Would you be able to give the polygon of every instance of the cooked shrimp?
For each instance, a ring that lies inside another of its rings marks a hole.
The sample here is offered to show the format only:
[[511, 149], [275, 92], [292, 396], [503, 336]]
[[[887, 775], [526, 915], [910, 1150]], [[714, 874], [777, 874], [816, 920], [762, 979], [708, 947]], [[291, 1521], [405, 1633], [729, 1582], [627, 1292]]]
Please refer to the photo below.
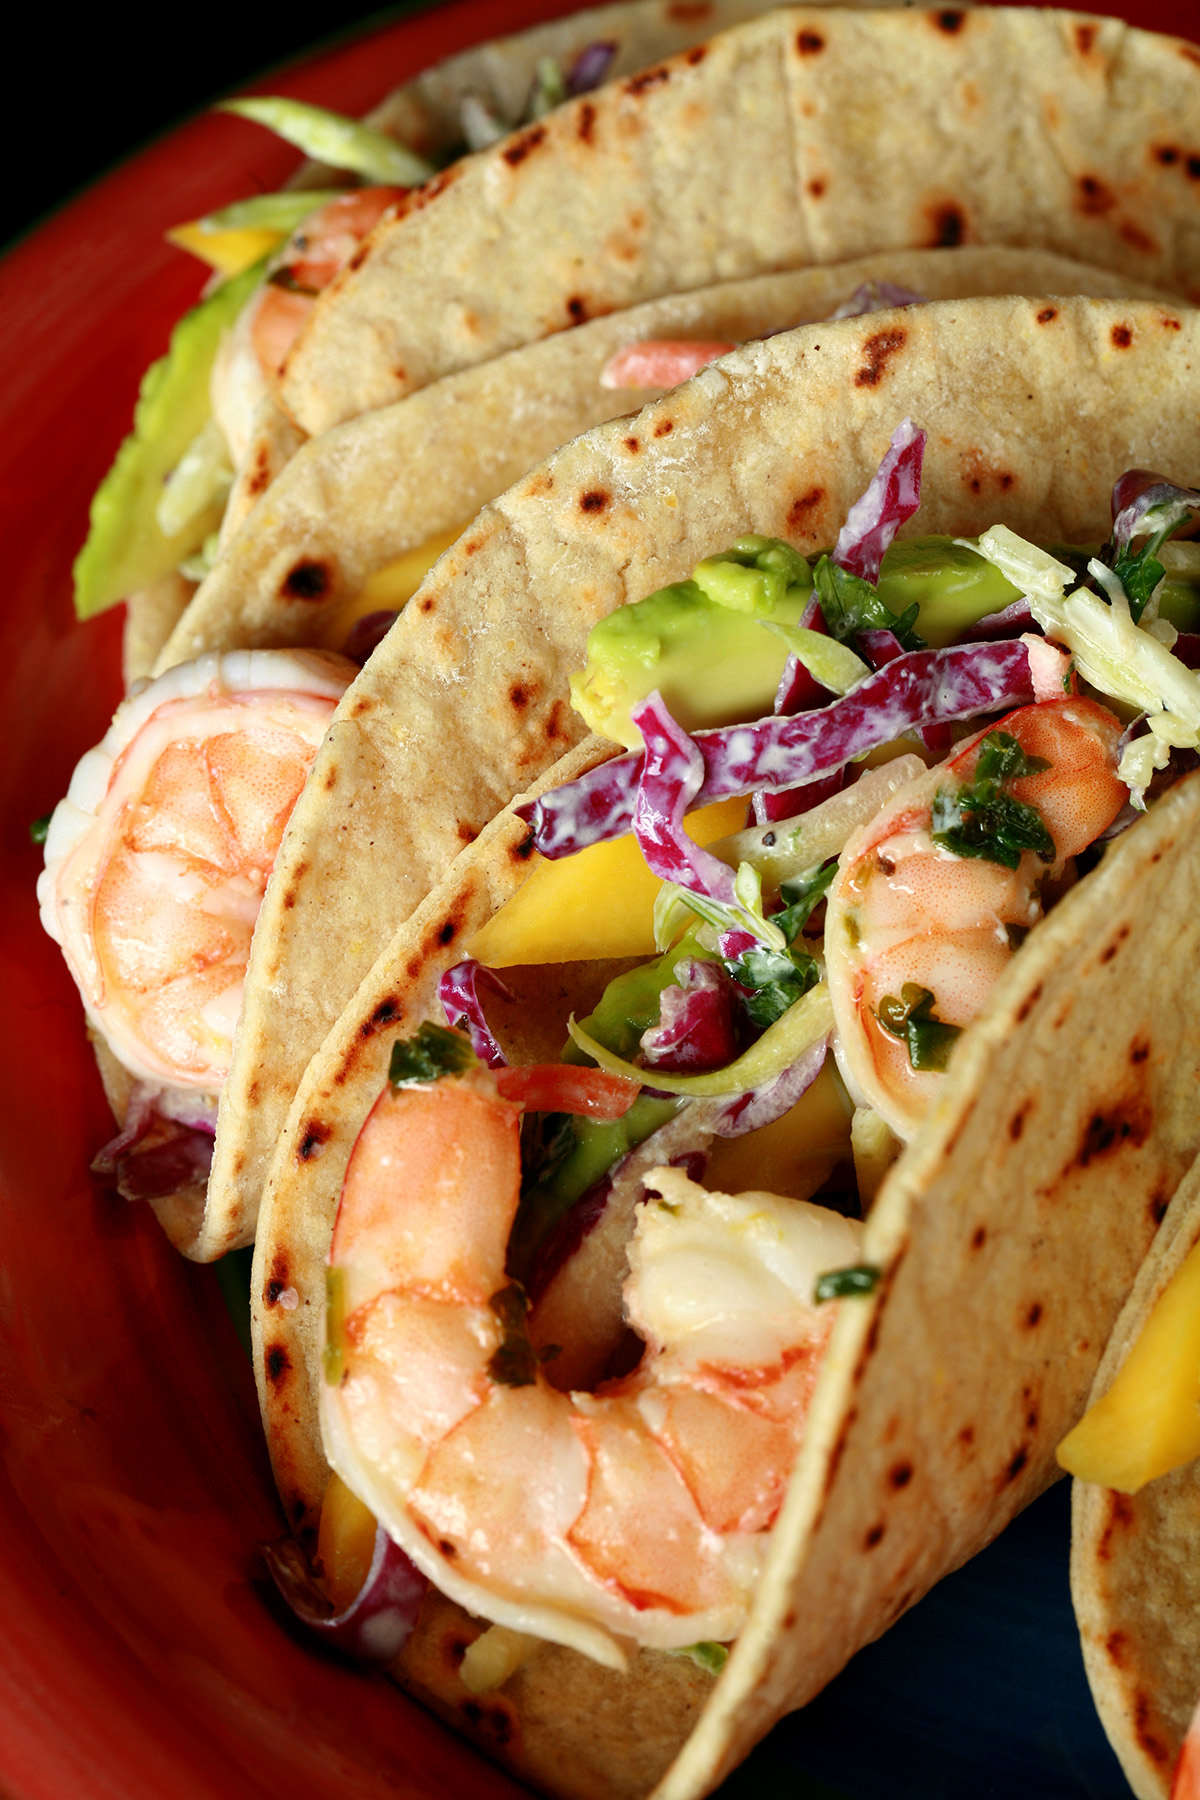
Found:
[[211, 381], [212, 411], [225, 436], [235, 465], [241, 465], [249, 445], [252, 419], [259, 402], [274, 388], [288, 352], [312, 311], [317, 296], [345, 266], [386, 209], [404, 194], [405, 188], [383, 186], [351, 190], [315, 210], [301, 223], [276, 262], [273, 272], [251, 298], [217, 354]]
[[711, 362], [733, 350], [736, 346], [732, 340], [644, 340], [626, 346], [614, 353], [600, 373], [600, 386], [611, 389], [642, 389], [671, 388], [690, 378]]
[[613, 1666], [624, 1666], [619, 1639], [668, 1648], [734, 1637], [742, 1626], [798, 1444], [834, 1309], [812, 1305], [820, 1272], [858, 1260], [860, 1226], [824, 1209], [767, 1194], [708, 1194], [675, 1168], [653, 1170], [629, 1250], [626, 1315], [647, 1346], [636, 1370], [589, 1393], [563, 1393], [550, 1386], [523, 1334], [521, 1297], [505, 1273], [506, 1250], [520, 1191], [520, 1107], [500, 1098], [492, 1071], [385, 1092], [364, 1125], [347, 1170], [332, 1242], [322, 1429], [331, 1464], [435, 1585], [474, 1613], [511, 1628], [567, 1644]]
[[44, 927], [61, 945], [93, 1025], [137, 1078], [160, 1087], [215, 1092], [227, 1071], [253, 928], [283, 830], [339, 697], [355, 671], [343, 659], [319, 653], [242, 651], [179, 665], [122, 705], [102, 743], [83, 757], [51, 822], [38, 892]]
[[974, 1019], [1024, 934], [1042, 915], [1041, 885], [1061, 876], [1064, 863], [1099, 838], [1129, 798], [1115, 771], [1120, 724], [1104, 706], [1076, 697], [1020, 708], [993, 727], [1050, 767], [1006, 783], [1005, 793], [1039, 814], [1053, 844], [1042, 857], [1024, 848], [1014, 869], [934, 843], [932, 809], [938, 790], [950, 797], [972, 783], [985, 733], [905, 789], [846, 844], [828, 900], [825, 947], [839, 1066], [853, 1097], [874, 1107], [901, 1138], [909, 1137], [937, 1092], [939, 1073], [916, 1068], [908, 1037], [894, 1032], [906, 987], [911, 1001], [924, 994], [926, 1020], [959, 1029]]

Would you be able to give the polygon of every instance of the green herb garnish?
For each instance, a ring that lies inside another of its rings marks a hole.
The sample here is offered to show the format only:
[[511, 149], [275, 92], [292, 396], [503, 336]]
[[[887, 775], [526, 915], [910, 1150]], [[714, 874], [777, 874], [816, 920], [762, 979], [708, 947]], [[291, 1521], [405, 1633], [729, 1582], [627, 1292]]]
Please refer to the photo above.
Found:
[[36, 845], [43, 845], [47, 839], [52, 813], [48, 813], [31, 821], [29, 825], [29, 837], [31, 842]]
[[724, 960], [724, 969], [742, 987], [751, 990], [743, 1004], [752, 1023], [765, 1028], [777, 1020], [818, 981], [820, 972], [816, 961], [804, 948], [797, 948], [797, 941], [810, 915], [823, 898], [838, 868], [835, 858], [816, 872], [783, 882], [781, 892], [787, 904], [783, 911], [771, 915], [771, 923], [781, 930], [788, 946], [782, 951], [755, 945], [735, 959]]
[[832, 636], [851, 647], [858, 632], [869, 629], [886, 629], [893, 632], [905, 652], [925, 648], [925, 641], [914, 629], [921, 607], [915, 602], [900, 615], [893, 613], [870, 583], [838, 567], [824, 554], [817, 563], [813, 573], [814, 584], [825, 623]]
[[343, 1269], [331, 1267], [326, 1270], [326, 1310], [325, 1341], [322, 1354], [324, 1380], [329, 1386], [337, 1386], [342, 1382], [345, 1368], [345, 1279]]
[[548, 1345], [538, 1352], [529, 1338], [527, 1325], [529, 1302], [523, 1286], [514, 1281], [491, 1297], [489, 1307], [500, 1322], [503, 1334], [501, 1344], [489, 1360], [488, 1372], [497, 1383], [511, 1387], [522, 1387], [534, 1384], [539, 1366], [560, 1354], [562, 1346]]
[[891, 1035], [907, 1042], [910, 1064], [915, 1072], [944, 1072], [950, 1052], [962, 1028], [937, 1019], [933, 1012], [935, 997], [931, 991], [914, 983], [904, 983], [899, 998], [890, 995], [882, 998], [876, 1011], [877, 1022]]
[[954, 792], [939, 788], [932, 803], [933, 842], [960, 857], [987, 860], [1015, 870], [1025, 849], [1034, 852], [1044, 864], [1055, 861], [1055, 844], [1038, 809], [1004, 791], [1006, 783], [1049, 769], [1048, 760], [1026, 754], [1013, 736], [995, 730], [982, 739], [973, 781]]
[[426, 1021], [412, 1038], [398, 1040], [393, 1044], [387, 1077], [392, 1088], [428, 1083], [444, 1075], [463, 1072], [477, 1066], [478, 1061], [467, 1038], [459, 1032]]
[[820, 1303], [835, 1299], [866, 1296], [872, 1293], [879, 1283], [882, 1271], [874, 1265], [864, 1264], [842, 1268], [827, 1272], [818, 1278], [814, 1292], [815, 1302]]
[[669, 1654], [687, 1658], [704, 1671], [715, 1676], [720, 1674], [728, 1660], [729, 1650], [725, 1644], [707, 1641], [670, 1651]]

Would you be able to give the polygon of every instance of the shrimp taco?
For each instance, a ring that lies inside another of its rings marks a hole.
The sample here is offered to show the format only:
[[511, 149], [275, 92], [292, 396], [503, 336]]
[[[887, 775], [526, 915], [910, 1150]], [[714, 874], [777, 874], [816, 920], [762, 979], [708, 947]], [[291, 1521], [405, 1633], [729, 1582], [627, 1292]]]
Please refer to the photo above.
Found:
[[434, 175], [564, 101], [763, 10], [757, 0], [702, 0], [679, 7], [666, 0], [630, 0], [577, 14], [459, 53], [393, 91], [361, 122], [292, 100], [264, 95], [231, 106], [314, 157], [281, 193], [256, 193], [172, 229], [171, 240], [206, 263], [218, 284], [177, 326], [167, 355], [147, 371], [131, 434], [94, 498], [90, 533], [75, 568], [76, 608], [82, 619], [122, 599], [127, 600], [126, 681], [146, 675], [212, 558], [304, 439], [277, 400], [278, 367], [321, 292], [386, 210]]
[[1200, 1691], [1200, 1649], [1196, 1629], [1198, 1591], [1193, 1551], [1200, 1528], [1198, 1398], [1197, 1291], [1200, 1267], [1200, 1167], [1196, 1165], [1179, 1186], [1104, 1352], [1085, 1416], [1060, 1447], [1059, 1462], [1076, 1476], [1073, 1492], [1072, 1589], [1089, 1681], [1104, 1726], [1138, 1800], [1188, 1799], [1198, 1791], [1200, 1735], [1195, 1715]]
[[319, 301], [283, 365], [280, 394], [290, 418], [311, 435], [503, 351], [658, 296], [788, 267], [830, 263], [885, 249], [1006, 243], [1057, 251], [1190, 296], [1200, 291], [1195, 249], [1198, 200], [1185, 148], [1200, 139], [1200, 71], [1191, 45], [1083, 14], [991, 6], [968, 9], [787, 8], [747, 21], [636, 74], [569, 101], [513, 136], [443, 172], [395, 206]]
[[[1054, 1446], [1081, 1409], [1102, 1345], [1169, 1198], [1200, 1149], [1194, 1096], [1198, 928], [1182, 902], [1200, 859], [1200, 784], [1183, 773], [1200, 739], [1200, 681], [1191, 671], [1194, 552], [1169, 540], [1200, 511], [1184, 437], [1164, 476], [1129, 467], [1148, 441], [1114, 423], [1111, 505], [1087, 512], [1106, 411], [1081, 420], [1092, 356], [1074, 358], [1070, 408], [1039, 392], [1060, 461], [1036, 475], [977, 443], [980, 416], [1008, 417], [996, 391], [969, 381], [977, 456], [955, 441], [954, 318], [977, 311], [987, 344], [1020, 342], [1025, 393], [1036, 332], [1066, 313], [1074, 352], [1192, 333], [1186, 317], [1059, 303], [1005, 300], [873, 320], [902, 339], [939, 311], [937, 376], [860, 487], [842, 466], [880, 440], [882, 393], [823, 416], [833, 441], [806, 456], [803, 493], [839, 496], [813, 529], [811, 558], [762, 526], [790, 506], [796, 480], [773, 478], [771, 455], [804, 455], [814, 361], [855, 344], [862, 322], [791, 335], [726, 360], [662, 403], [570, 447], [531, 480], [549, 540], [575, 491], [602, 494], [623, 556], [641, 528], [669, 580], [595, 622], [570, 687], [594, 734], [486, 827], [381, 956], [302, 1081], [267, 1184], [253, 1279], [257, 1367], [273, 1462], [296, 1540], [272, 1559], [300, 1614], [389, 1662], [402, 1681], [539, 1786], [566, 1794], [706, 1793], [780, 1714], [805, 1702], [865, 1643], [993, 1535], [1055, 1475]], [[612, 469], [670, 418], [676, 456]], [[898, 539], [919, 520], [976, 536]], [[560, 581], [583, 576], [559, 542]], [[706, 450], [725, 482], [696, 479]]]

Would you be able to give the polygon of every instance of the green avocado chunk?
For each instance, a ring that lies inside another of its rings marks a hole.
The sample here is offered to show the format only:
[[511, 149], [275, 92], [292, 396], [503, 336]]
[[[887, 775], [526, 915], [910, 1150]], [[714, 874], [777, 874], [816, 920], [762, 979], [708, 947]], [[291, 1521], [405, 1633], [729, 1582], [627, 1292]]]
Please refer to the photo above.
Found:
[[928, 645], [940, 649], [957, 641], [970, 626], [1020, 599], [1020, 592], [985, 557], [945, 536], [918, 537], [894, 543], [884, 556], [876, 592], [893, 613], [900, 615], [915, 602], [919, 607], [917, 629]]
[[[572, 704], [592, 730], [633, 750], [642, 743], [630, 711], [657, 688], [675, 720], [689, 732], [763, 717], [771, 711], [788, 652], [784, 640], [764, 625], [798, 624], [812, 593], [812, 575], [806, 560], [782, 540], [745, 537], [724, 554], [698, 563], [692, 578], [664, 588], [609, 615], [591, 628], [584, 671], [571, 676]], [[885, 555], [876, 592], [897, 618], [916, 602], [920, 637], [937, 648], [954, 642], [972, 625], [1018, 598], [1018, 590], [983, 556], [940, 535], [896, 542]]]
[[234, 320], [263, 277], [262, 262], [230, 280], [188, 312], [173, 329], [167, 354], [151, 365], [143, 379], [134, 413], [134, 425], [92, 499], [88, 537], [74, 564], [75, 608], [78, 618], [86, 619], [163, 577], [201, 546], [220, 523], [220, 506], [205, 510], [177, 535], [167, 539], [157, 524], [156, 511], [165, 481], [210, 415], [209, 380], [222, 333]]

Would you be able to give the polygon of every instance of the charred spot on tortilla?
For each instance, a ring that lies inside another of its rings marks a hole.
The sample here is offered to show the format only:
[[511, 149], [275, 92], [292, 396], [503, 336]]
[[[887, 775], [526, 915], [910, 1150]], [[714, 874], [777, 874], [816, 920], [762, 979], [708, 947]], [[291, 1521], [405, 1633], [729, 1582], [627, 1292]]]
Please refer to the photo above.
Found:
[[531, 825], [523, 838], [511, 847], [510, 854], [514, 860], [525, 861], [532, 855], [535, 846], [536, 834], [535, 828]]
[[1008, 1127], [1009, 1136], [1014, 1141], [1018, 1141], [1023, 1134], [1026, 1121], [1034, 1106], [1034, 1099], [1030, 1096], [1017, 1110], [1010, 1119]]
[[819, 32], [812, 29], [803, 29], [797, 34], [796, 45], [798, 53], [802, 56], [819, 54], [825, 48], [825, 41]]
[[436, 605], [435, 598], [431, 595], [427, 595], [418, 602], [419, 610], [425, 615], [430, 615], [435, 611]]
[[540, 469], [530, 476], [525, 486], [525, 494], [530, 497], [537, 497], [549, 494], [553, 491], [555, 483], [553, 474], [547, 469]]
[[1078, 23], [1074, 28], [1076, 44], [1081, 55], [1088, 56], [1093, 49], [1098, 29], [1096, 25], [1088, 23]]
[[655, 428], [654, 434], [656, 438], [660, 438], [670, 434], [674, 429], [674, 422], [670, 420], [663, 420]]
[[957, 1436], [958, 1440], [965, 1450], [974, 1447], [975, 1437], [975, 1428], [971, 1425], [967, 1425], [959, 1429]]
[[1157, 1187], [1152, 1194], [1148, 1203], [1148, 1213], [1156, 1228], [1162, 1221], [1170, 1204], [1171, 1192]]
[[876, 387], [887, 372], [888, 361], [907, 343], [908, 333], [904, 328], [896, 327], [872, 334], [863, 345], [864, 362], [855, 376], [855, 387]]
[[900, 1461], [893, 1465], [888, 1476], [889, 1482], [893, 1489], [900, 1490], [909, 1484], [912, 1479], [914, 1471], [911, 1463], [907, 1461]]
[[1119, 236], [1132, 249], [1147, 256], [1159, 254], [1160, 247], [1154, 238], [1140, 226], [1131, 220], [1125, 219], [1119, 224]]
[[1100, 1538], [1097, 1548], [1097, 1558], [1101, 1561], [1109, 1560], [1112, 1554], [1111, 1543], [1112, 1537], [1119, 1528], [1123, 1529], [1133, 1523], [1134, 1513], [1133, 1503], [1129, 1497], [1115, 1490], [1109, 1490], [1110, 1513], [1108, 1521]]
[[1109, 1114], [1097, 1112], [1089, 1118], [1075, 1161], [1078, 1168], [1084, 1168], [1127, 1143], [1138, 1149], [1150, 1135], [1151, 1123], [1149, 1110], [1144, 1104], [1128, 1106], [1119, 1105]]
[[1117, 203], [1116, 197], [1108, 186], [1095, 175], [1086, 174], [1076, 178], [1079, 191], [1078, 208], [1086, 216], [1103, 216], [1112, 210]]
[[692, 66], [698, 66], [708, 55], [708, 45], [702, 44], [693, 47], [687, 54], [687, 62]]
[[882, 1540], [885, 1534], [886, 1528], [885, 1522], [879, 1520], [869, 1528], [864, 1537], [864, 1549], [870, 1550], [876, 1547]]
[[949, 35], [955, 35], [962, 30], [966, 18], [962, 11], [955, 9], [944, 9], [933, 15], [933, 22], [937, 29]]
[[467, 845], [475, 841], [479, 834], [479, 828], [468, 820], [460, 819], [456, 822], [456, 834], [460, 842]]
[[1041, 997], [1043, 988], [1040, 981], [1023, 1000], [1015, 1016], [1017, 1022], [1022, 1024]]
[[577, 134], [581, 141], [588, 144], [592, 144], [596, 114], [595, 106], [589, 102], [584, 102], [580, 108], [578, 116]]
[[1052, 305], [1048, 305], [1040, 310], [1036, 316], [1037, 322], [1043, 324], [1051, 322], [1059, 316], [1059, 309]]
[[972, 1234], [971, 1243], [971, 1248], [975, 1250], [981, 1249], [986, 1241], [988, 1235], [986, 1227], [981, 1224], [975, 1228]]
[[580, 295], [571, 295], [566, 302], [566, 311], [572, 324], [577, 325], [587, 322], [590, 316], [587, 299]]
[[252, 471], [246, 481], [247, 492], [257, 495], [264, 491], [271, 481], [270, 456], [266, 445], [260, 445], [255, 453]]
[[1034, 1300], [1027, 1309], [1023, 1322], [1025, 1329], [1035, 1329], [1043, 1317], [1043, 1306], [1041, 1302]]
[[814, 511], [819, 507], [826, 497], [826, 492], [822, 487], [814, 486], [804, 494], [795, 496], [790, 504], [786, 521], [788, 531], [795, 535], [801, 532], [805, 522]]
[[388, 997], [378, 1004], [370, 1016], [359, 1028], [361, 1037], [368, 1038], [378, 1030], [395, 1022], [401, 1015], [402, 1009], [396, 997]]
[[633, 454], [637, 453], [640, 447], [639, 439], [635, 436], [630, 436], [624, 440], [626, 448]]
[[[1115, 957], [1123, 943], [1129, 938], [1131, 927], [1127, 921], [1121, 927], [1114, 938], [1101, 953], [1100, 960], [1101, 964], [1107, 964]], [[1144, 1057], [1135, 1056], [1131, 1059], [1135, 1061], [1144, 1060]]]
[[967, 215], [961, 206], [953, 201], [937, 203], [926, 210], [930, 225], [930, 233], [926, 240], [929, 247], [938, 248], [957, 248], [966, 241], [968, 233]]
[[1163, 1766], [1168, 1766], [1175, 1760], [1172, 1751], [1150, 1730], [1149, 1723], [1153, 1715], [1152, 1704], [1148, 1696], [1139, 1690], [1134, 1700], [1134, 1717], [1135, 1729], [1139, 1743], [1148, 1757]]
[[1179, 148], [1173, 145], [1151, 145], [1151, 155], [1164, 167], [1174, 166], [1181, 160], [1182, 154]]
[[668, 66], [661, 64], [644, 70], [633, 76], [625, 83], [624, 91], [631, 96], [639, 96], [650, 89], [667, 83], [670, 79], [671, 73]]
[[1015, 1481], [1026, 1467], [1029, 1460], [1029, 1445], [1023, 1444], [1014, 1454], [1002, 1475], [1000, 1483], [1001, 1489]]
[[1115, 348], [1121, 349], [1130, 347], [1133, 341], [1133, 330], [1129, 324], [1119, 323], [1113, 326], [1110, 333], [1111, 341]]
[[1114, 1629], [1108, 1635], [1105, 1641], [1105, 1651], [1115, 1666], [1120, 1667], [1124, 1665], [1128, 1638], [1126, 1633], [1118, 1629]]
[[610, 503], [611, 496], [605, 489], [589, 489], [582, 494], [579, 501], [580, 509], [586, 513], [595, 513], [604, 511]]
[[502, 151], [504, 160], [512, 167], [516, 167], [544, 142], [547, 134], [544, 125], [536, 125], [520, 135]]
[[286, 1378], [292, 1367], [290, 1356], [284, 1344], [276, 1343], [267, 1347], [264, 1358], [265, 1373], [272, 1386], [276, 1386]]
[[283, 597], [307, 601], [314, 601], [323, 598], [331, 585], [332, 571], [326, 563], [317, 560], [303, 559], [294, 565], [285, 578], [280, 591]]
[[298, 1161], [309, 1161], [319, 1153], [332, 1134], [332, 1128], [317, 1120], [309, 1120], [297, 1151]]
[[810, 196], [815, 199], [821, 198], [824, 194], [826, 190], [826, 181], [822, 178], [813, 178], [807, 185], [807, 191]]
[[514, 710], [519, 712], [524, 710], [530, 703], [532, 697], [527, 688], [520, 683], [514, 683], [509, 690], [508, 699]]
[[694, 23], [709, 19], [714, 11], [709, 0], [674, 0], [668, 8], [668, 16], [674, 21], [681, 23]]
[[444, 921], [437, 933], [438, 943], [444, 947], [452, 943], [459, 929], [458, 922], [452, 919]]
[[477, 1699], [463, 1702], [460, 1709], [465, 1719], [478, 1730], [499, 1744], [509, 1744], [516, 1735], [516, 1715], [501, 1697], [495, 1696], [486, 1708]]

